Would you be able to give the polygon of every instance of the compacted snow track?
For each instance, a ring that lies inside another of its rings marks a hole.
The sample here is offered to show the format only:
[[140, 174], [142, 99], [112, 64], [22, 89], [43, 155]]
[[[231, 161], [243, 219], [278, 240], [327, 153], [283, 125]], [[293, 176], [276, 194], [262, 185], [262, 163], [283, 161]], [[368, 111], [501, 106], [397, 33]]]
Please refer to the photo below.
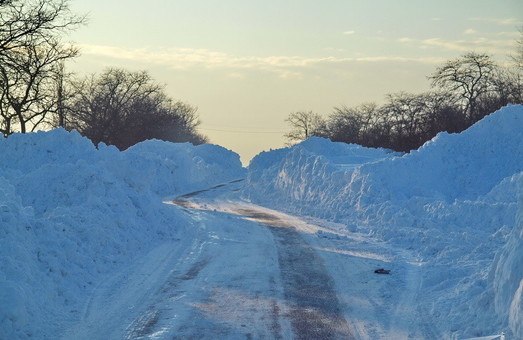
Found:
[[312, 247], [305, 242], [295, 230], [276, 227], [271, 227], [274, 236], [278, 247], [278, 257], [286, 300], [289, 305], [290, 311], [289, 315], [295, 336], [299, 339], [352, 339], [348, 324], [344, 318], [333, 284], [333, 280], [329, 275], [322, 260]]
[[349, 327], [343, 316], [332, 279], [326, 269], [323, 261], [313, 248], [300, 235], [292, 224], [273, 215], [251, 208], [239, 208], [235, 210], [240, 214], [266, 225], [272, 233], [277, 247], [279, 268], [281, 273], [283, 288], [293, 332], [297, 339], [353, 339]]

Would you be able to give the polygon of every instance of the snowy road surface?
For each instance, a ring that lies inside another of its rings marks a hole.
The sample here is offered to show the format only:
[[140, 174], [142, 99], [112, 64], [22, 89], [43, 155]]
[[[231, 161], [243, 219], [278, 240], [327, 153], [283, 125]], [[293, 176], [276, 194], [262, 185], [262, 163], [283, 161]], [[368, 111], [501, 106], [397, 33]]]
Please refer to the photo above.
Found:
[[352, 339], [350, 328], [343, 316], [332, 279], [326, 270], [325, 263], [312, 247], [308, 244], [296, 229], [291, 222], [273, 215], [252, 207], [248, 209], [242, 208], [235, 209], [239, 214], [260, 222], [267, 226], [273, 235], [278, 255], [278, 261], [283, 291], [294, 336], [299, 339]]
[[[361, 235], [349, 234], [345, 227], [324, 221], [307, 222], [295, 217], [235, 199], [234, 193], [242, 183], [236, 182], [189, 194], [170, 202], [174, 209], [182, 209], [194, 220], [194, 232], [192, 241], [166, 243], [136, 258], [133, 265], [114, 274], [98, 285], [85, 308], [82, 318], [64, 332], [63, 339], [369, 339], [392, 338], [436, 339], [438, 335], [423, 318], [423, 311], [410, 308], [418, 297], [420, 264], [413, 261], [405, 251], [397, 251]], [[380, 267], [391, 269], [393, 275], [375, 275], [373, 270]], [[398, 283], [406, 289], [397, 292]]]

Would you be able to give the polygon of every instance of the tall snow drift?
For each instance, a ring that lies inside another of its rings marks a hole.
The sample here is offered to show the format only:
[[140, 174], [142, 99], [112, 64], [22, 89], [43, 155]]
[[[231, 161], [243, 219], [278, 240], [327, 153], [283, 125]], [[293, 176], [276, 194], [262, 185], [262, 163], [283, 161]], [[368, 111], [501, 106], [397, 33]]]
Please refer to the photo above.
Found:
[[[348, 229], [369, 233], [393, 243], [402, 248], [415, 249], [424, 263], [423, 280], [424, 302], [417, 307], [421, 313], [432, 313], [434, 326], [449, 338], [496, 334], [501, 330], [520, 336], [523, 328], [522, 305], [523, 252], [521, 222], [521, 211], [518, 216], [519, 225], [515, 229], [516, 211], [521, 209], [521, 203], [516, 203], [517, 184], [523, 176], [523, 105], [505, 107], [488, 116], [460, 134], [441, 133], [418, 150], [404, 155], [388, 153], [384, 150], [364, 148], [356, 145], [343, 145], [316, 138], [289, 148], [260, 154], [253, 159], [249, 168], [248, 183], [243, 196], [256, 202], [302, 214], [334, 220], [346, 224]], [[494, 262], [495, 253], [500, 254]]]
[[[508, 106], [488, 116], [460, 134], [441, 133], [418, 150], [401, 156], [378, 149], [370, 149], [355, 145], [344, 145], [317, 138], [312, 138], [291, 148], [262, 153], [254, 158], [249, 167], [249, 180], [252, 187], [247, 188], [246, 194], [254, 199], [263, 200], [270, 196], [282, 195], [304, 203], [330, 200], [335, 207], [355, 208], [363, 200], [366, 205], [385, 200], [396, 202], [417, 197], [423, 197], [451, 202], [457, 199], [470, 200], [486, 194], [505, 178], [523, 170], [523, 140], [522, 136], [523, 118], [522, 106]], [[338, 199], [344, 201], [335, 203], [337, 194], [324, 198], [324, 190], [317, 190], [320, 185], [330, 185], [332, 180], [344, 187], [337, 190], [340, 195]]]
[[494, 263], [493, 268], [494, 273], [493, 284], [495, 295], [495, 302], [496, 312], [500, 314], [505, 320], [508, 319], [508, 322], [515, 335], [519, 338], [523, 338], [523, 236], [523, 173], [519, 180], [519, 191], [518, 204], [517, 221], [508, 241]]
[[190, 222], [175, 208], [161, 203], [164, 197], [204, 188], [243, 177], [244, 173], [238, 155], [219, 146], [208, 145], [196, 146], [155, 141], [146, 141], [124, 152], [102, 145], [97, 150], [90, 141], [74, 132], [69, 133], [61, 129], [24, 135], [16, 134], [0, 141], [0, 152], [2, 159], [0, 165], [0, 339], [48, 338], [57, 338], [56, 332], [69, 318], [73, 319], [81, 313], [85, 299], [102, 277], [160, 242], [174, 241], [191, 235]]

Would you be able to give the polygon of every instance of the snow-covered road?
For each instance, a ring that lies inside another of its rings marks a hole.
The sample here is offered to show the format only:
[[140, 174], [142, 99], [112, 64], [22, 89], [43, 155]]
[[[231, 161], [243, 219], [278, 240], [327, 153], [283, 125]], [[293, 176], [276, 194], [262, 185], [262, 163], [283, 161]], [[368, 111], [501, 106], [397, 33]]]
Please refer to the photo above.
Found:
[[[432, 338], [436, 335], [423, 330], [423, 319], [408, 308], [407, 304], [417, 297], [419, 270], [413, 263], [401, 262], [409, 256], [393, 250], [362, 235], [348, 234], [345, 227], [323, 221], [307, 222], [296, 217], [238, 200], [234, 194], [242, 183], [236, 182], [188, 194], [168, 202], [189, 215], [194, 222], [193, 242], [167, 243], [136, 259], [134, 265], [116, 273], [96, 288], [84, 312], [83, 318], [63, 335], [63, 339], [328, 339], [425, 338]], [[376, 275], [373, 271], [381, 266], [392, 270], [392, 275]], [[402, 293], [392, 290], [403, 282], [405, 289]]]
[[288, 317], [291, 323], [294, 337], [298, 339], [353, 339], [350, 328], [343, 315], [341, 306], [337, 296], [333, 281], [327, 270], [324, 262], [314, 249], [305, 240], [290, 221], [252, 207], [250, 208], [237, 208], [236, 211], [243, 216], [266, 225], [273, 235], [278, 255], [278, 262], [285, 300], [285, 308], [288, 312]]

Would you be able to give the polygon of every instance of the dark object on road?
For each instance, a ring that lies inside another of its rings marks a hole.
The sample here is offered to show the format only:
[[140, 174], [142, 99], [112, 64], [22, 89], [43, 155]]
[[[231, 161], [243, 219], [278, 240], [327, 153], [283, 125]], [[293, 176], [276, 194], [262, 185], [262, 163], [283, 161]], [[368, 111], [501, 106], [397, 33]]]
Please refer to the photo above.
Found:
[[374, 272], [374, 273], [379, 274], [390, 274], [390, 270], [386, 270], [382, 268], [378, 269], [377, 268]]

